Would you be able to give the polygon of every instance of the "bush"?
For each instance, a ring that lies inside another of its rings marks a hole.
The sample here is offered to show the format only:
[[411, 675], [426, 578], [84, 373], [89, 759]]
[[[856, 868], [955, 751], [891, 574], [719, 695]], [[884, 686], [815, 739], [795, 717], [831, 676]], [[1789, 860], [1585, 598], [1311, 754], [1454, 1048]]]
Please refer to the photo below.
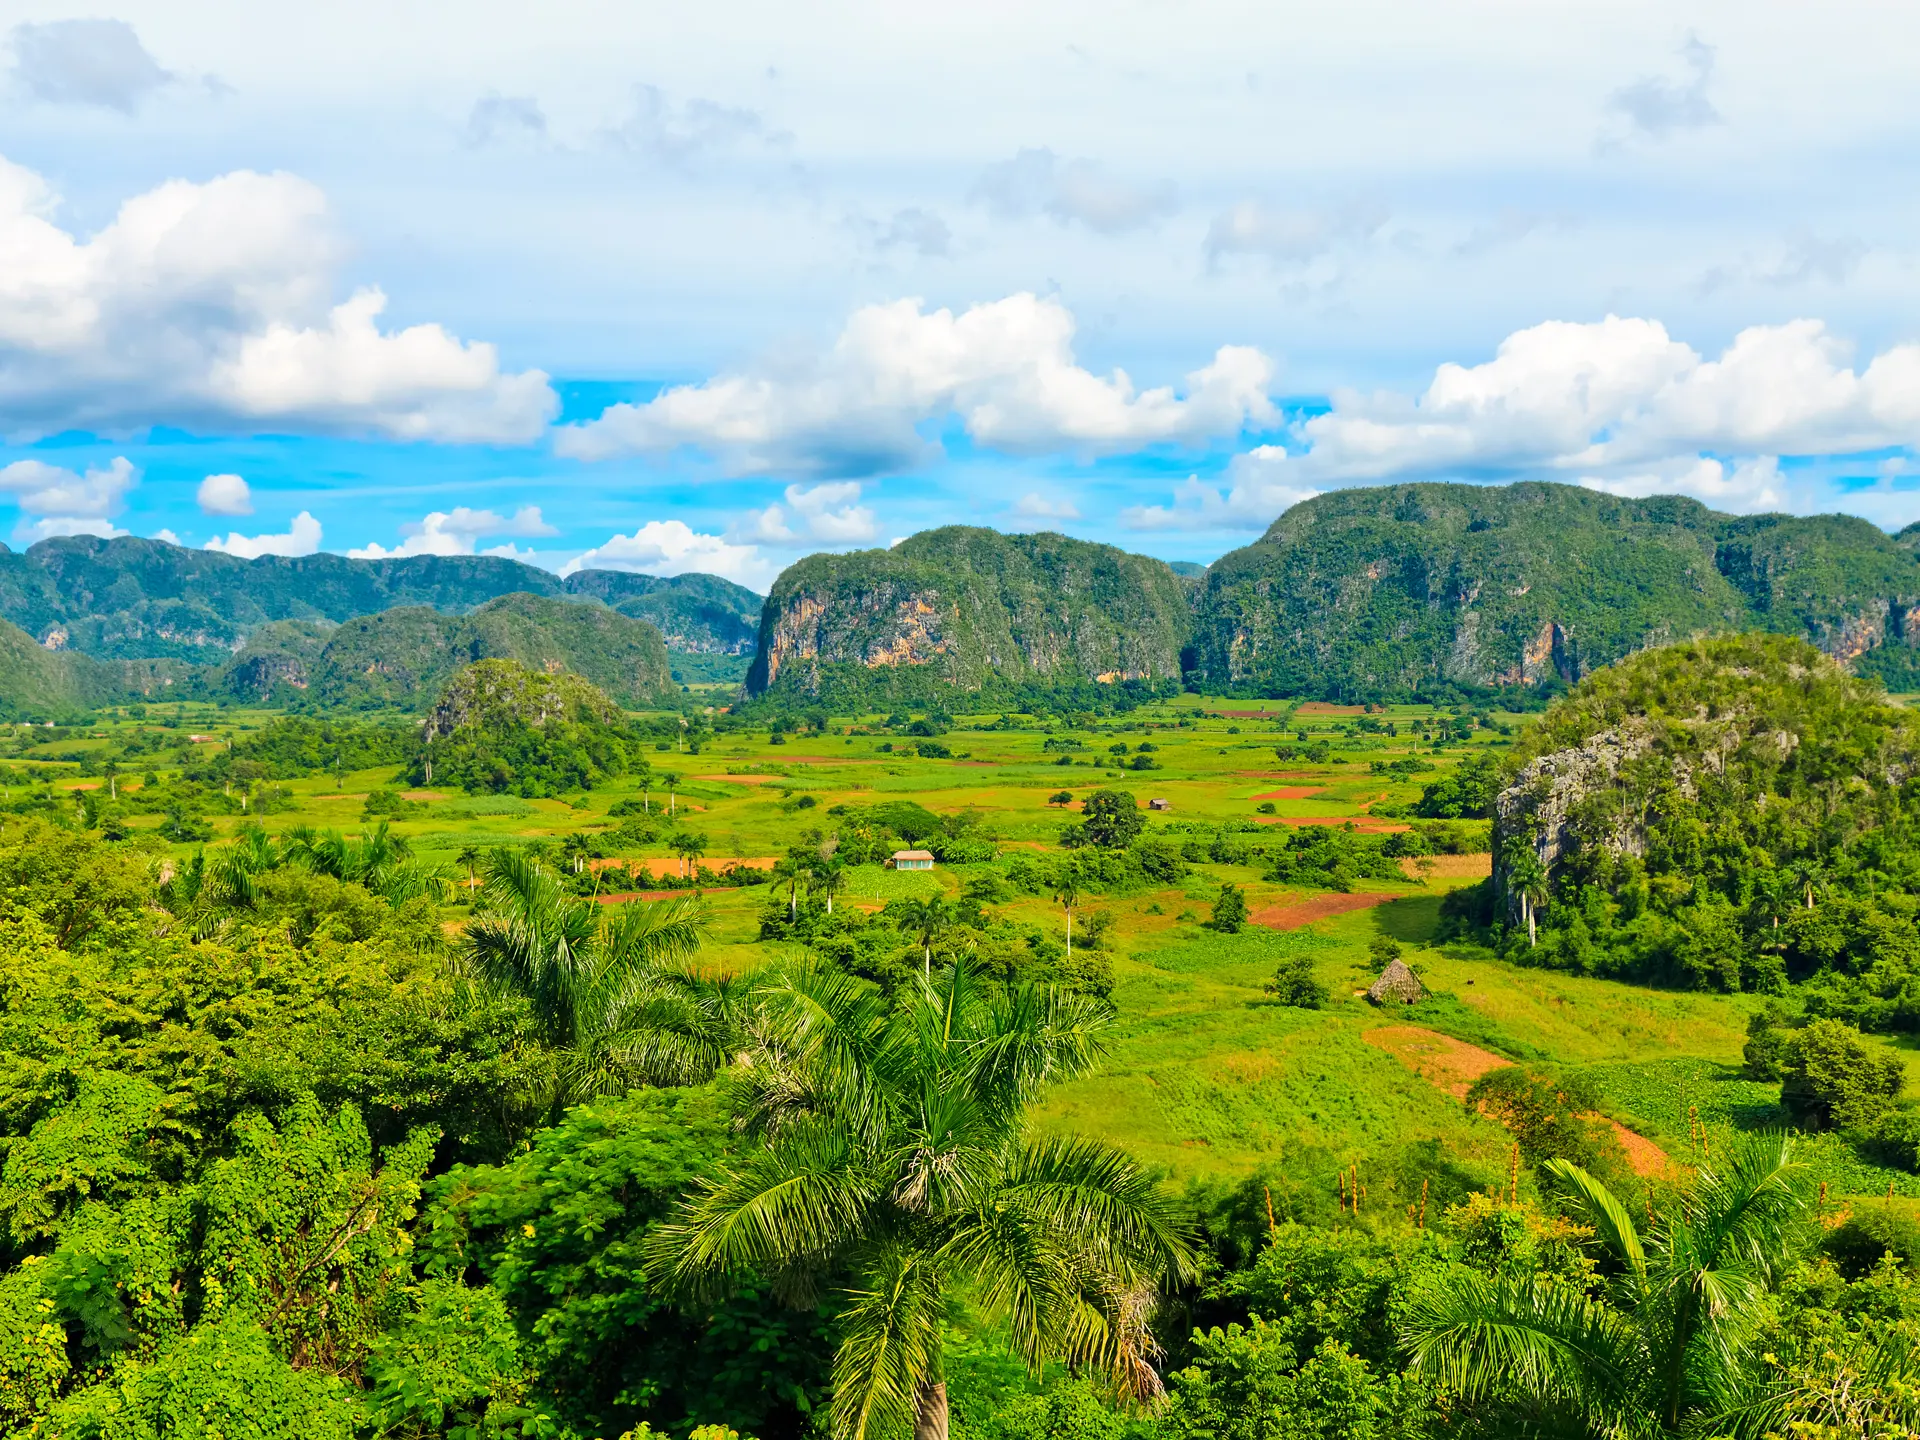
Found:
[[1302, 954], [1288, 957], [1280, 963], [1264, 990], [1279, 1004], [1297, 1008], [1322, 1009], [1329, 998], [1329, 991], [1317, 978], [1314, 963], [1310, 956]]
[[1214, 904], [1211, 918], [1208, 923], [1211, 928], [1222, 933], [1237, 934], [1247, 921], [1249, 912], [1244, 892], [1237, 886], [1228, 883], [1222, 885], [1220, 893]]
[[1782, 1105], [1796, 1123], [1811, 1129], [1851, 1129], [1871, 1126], [1888, 1112], [1904, 1085], [1904, 1071], [1897, 1058], [1872, 1054], [1856, 1029], [1836, 1019], [1815, 1019], [1786, 1044], [1782, 1059]]

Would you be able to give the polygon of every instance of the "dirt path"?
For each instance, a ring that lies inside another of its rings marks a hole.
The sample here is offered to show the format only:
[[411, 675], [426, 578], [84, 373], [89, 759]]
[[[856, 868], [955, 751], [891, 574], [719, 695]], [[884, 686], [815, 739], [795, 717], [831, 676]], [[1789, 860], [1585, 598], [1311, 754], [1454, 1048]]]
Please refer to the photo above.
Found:
[[1255, 912], [1250, 918], [1253, 923], [1283, 931], [1296, 930], [1315, 921], [1370, 908], [1401, 897], [1389, 894], [1325, 894], [1306, 901], [1273, 904]]
[[[1513, 1063], [1482, 1048], [1421, 1027], [1390, 1025], [1367, 1031], [1361, 1037], [1364, 1042], [1386, 1052], [1419, 1077], [1463, 1101], [1474, 1081], [1491, 1071]], [[1614, 1120], [1607, 1119], [1636, 1174], [1644, 1176], [1658, 1173], [1669, 1164], [1669, 1156], [1656, 1144]]]

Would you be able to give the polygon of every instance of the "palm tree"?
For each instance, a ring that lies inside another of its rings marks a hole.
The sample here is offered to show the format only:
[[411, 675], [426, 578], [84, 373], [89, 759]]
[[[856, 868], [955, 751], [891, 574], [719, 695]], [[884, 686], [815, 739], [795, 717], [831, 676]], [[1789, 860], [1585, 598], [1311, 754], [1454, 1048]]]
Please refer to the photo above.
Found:
[[829, 855], [809, 867], [809, 886], [811, 893], [824, 897], [826, 913], [832, 915], [833, 897], [844, 890], [848, 882], [845, 865]]
[[469, 893], [473, 890], [476, 884], [476, 869], [480, 860], [480, 853], [477, 847], [468, 843], [460, 850], [455, 859], [455, 864], [467, 872]]
[[669, 847], [682, 858], [683, 878], [689, 875], [691, 863], [703, 856], [708, 847], [708, 839], [703, 833], [687, 831], [676, 834], [669, 842]]
[[1489, 1400], [1517, 1405], [1543, 1420], [1576, 1418], [1575, 1432], [1601, 1436], [1678, 1433], [1685, 1423], [1709, 1422], [1712, 1435], [1735, 1410], [1750, 1409], [1751, 1337], [1769, 1287], [1800, 1252], [1809, 1220], [1804, 1167], [1793, 1159], [1791, 1141], [1778, 1135], [1754, 1137], [1737, 1147], [1723, 1170], [1703, 1169], [1678, 1207], [1640, 1235], [1625, 1205], [1603, 1184], [1566, 1160], [1549, 1161], [1545, 1168], [1566, 1186], [1574, 1216], [1592, 1228], [1616, 1273], [1603, 1299], [1553, 1278], [1509, 1279], [1461, 1268], [1414, 1295], [1401, 1330], [1412, 1368], [1472, 1402]]
[[1072, 920], [1078, 897], [1078, 880], [1071, 866], [1063, 865], [1056, 874], [1054, 884], [1054, 900], [1062, 906], [1065, 914], [1066, 932], [1066, 958], [1071, 961], [1072, 931]]
[[1517, 835], [1508, 839], [1503, 848], [1501, 858], [1505, 883], [1508, 891], [1519, 899], [1524, 923], [1528, 931], [1530, 949], [1537, 943], [1537, 907], [1547, 899], [1547, 875], [1531, 842]]
[[1052, 1357], [1107, 1371], [1123, 1391], [1144, 1399], [1160, 1390], [1146, 1321], [1159, 1284], [1195, 1275], [1194, 1259], [1171, 1206], [1144, 1170], [1120, 1152], [1078, 1136], [1036, 1140], [1026, 1132], [1026, 1111], [1047, 1086], [1090, 1070], [1112, 1010], [1093, 998], [1048, 990], [980, 987], [965, 966], [954, 966], [891, 1002], [866, 985], [830, 969], [796, 969], [758, 989], [753, 1039], [740, 1067], [748, 1097], [747, 1122], [760, 1141], [700, 1182], [677, 1216], [651, 1236], [647, 1262], [666, 1288], [694, 1294], [767, 1275], [781, 1293], [804, 1303], [831, 1276], [846, 1287], [833, 1375], [832, 1431], [843, 1440], [911, 1433], [919, 1440], [943, 1440], [949, 1431], [943, 1349], [946, 1296], [961, 1281], [976, 1304], [1009, 1323], [1014, 1345], [1034, 1368]]
[[555, 1108], [638, 1080], [663, 1084], [690, 1084], [708, 1079], [728, 1054], [732, 1029], [729, 987], [703, 979], [690, 966], [708, 919], [695, 897], [609, 907], [567, 893], [555, 876], [521, 852], [496, 848], [483, 861], [482, 909], [469, 924], [459, 953], [464, 965], [486, 982], [527, 998], [545, 1042], [565, 1055], [565, 1066]]
[[669, 816], [677, 815], [675, 793], [682, 778], [676, 773], [666, 771], [661, 778], [669, 793]]
[[899, 902], [900, 926], [910, 934], [917, 935], [923, 947], [924, 970], [927, 975], [931, 975], [931, 943], [953, 923], [954, 915], [943, 898], [934, 897], [929, 899]]

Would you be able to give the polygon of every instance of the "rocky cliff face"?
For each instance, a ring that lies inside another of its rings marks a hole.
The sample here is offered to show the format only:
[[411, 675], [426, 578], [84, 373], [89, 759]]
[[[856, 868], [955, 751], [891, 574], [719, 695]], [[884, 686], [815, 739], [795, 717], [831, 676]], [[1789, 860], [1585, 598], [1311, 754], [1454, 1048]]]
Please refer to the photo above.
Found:
[[767, 602], [748, 688], [754, 695], [778, 688], [802, 695], [862, 699], [949, 692], [976, 693], [1029, 682], [1112, 683], [1124, 679], [1177, 680], [1190, 619], [1183, 584], [1163, 562], [1051, 534], [1008, 536], [988, 530], [953, 527], [917, 535], [890, 550], [808, 557], [780, 576]]
[[1761, 628], [1805, 636], [1833, 656], [1896, 682], [1920, 668], [1920, 566], [1910, 548], [1852, 517], [1730, 517], [1677, 497], [1625, 500], [1563, 485], [1530, 483], [1501, 487], [1419, 484], [1335, 492], [1293, 507], [1255, 544], [1216, 561], [1197, 600], [1193, 670], [1209, 689], [1347, 700], [1388, 698], [1443, 686], [1476, 687], [1572, 682], [1625, 655], [1699, 634]]

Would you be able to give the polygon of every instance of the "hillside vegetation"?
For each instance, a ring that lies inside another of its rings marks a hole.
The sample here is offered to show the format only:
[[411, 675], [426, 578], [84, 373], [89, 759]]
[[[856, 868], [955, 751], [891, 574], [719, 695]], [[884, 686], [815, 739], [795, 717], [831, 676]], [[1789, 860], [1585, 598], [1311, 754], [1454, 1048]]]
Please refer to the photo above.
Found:
[[751, 647], [760, 597], [716, 576], [697, 575], [664, 578], [588, 570], [565, 577], [505, 558], [484, 556], [422, 556], [363, 561], [331, 554], [249, 560], [135, 537], [74, 536], [43, 540], [21, 553], [0, 546], [0, 617], [53, 648], [74, 649], [100, 658], [162, 658], [222, 664], [258, 627], [274, 621], [341, 622], [398, 607], [426, 607], [457, 614], [509, 594], [593, 598], [656, 625], [671, 647], [694, 653], [743, 653]]
[[1920, 900], [1920, 721], [1801, 640], [1748, 634], [1645, 652], [1595, 674], [1549, 710], [1508, 759], [1505, 786], [1495, 802], [1495, 874], [1475, 900], [1506, 953], [1525, 962], [1667, 985], [1796, 994], [1820, 1014], [1844, 1014], [1869, 1029], [1920, 1030], [1920, 945], [1914, 928]]
[[573, 674], [538, 671], [510, 659], [486, 659], [464, 669], [449, 682], [423, 723], [422, 747], [410, 773], [417, 784], [457, 784], [470, 791], [540, 796], [590, 788], [609, 778], [647, 769], [639, 738], [629, 730], [619, 709], [601, 691]]
[[1177, 683], [1189, 620], [1184, 585], [1163, 562], [1053, 534], [1007, 535], [980, 528], [949, 527], [915, 535], [892, 549], [807, 557], [777, 579], [763, 615], [748, 693], [773, 691], [861, 709], [963, 693], [1007, 695], [1025, 684], [1061, 689], [1119, 682]]
[[1630, 501], [1560, 484], [1525, 483], [1501, 487], [1421, 483], [1332, 492], [1292, 507], [1253, 545], [1224, 556], [1211, 567], [1197, 600], [1191, 669], [1201, 684], [1231, 693], [1305, 696], [1352, 701], [1571, 682], [1638, 649], [1704, 632], [1761, 629], [1803, 636], [1828, 653], [1901, 687], [1917, 673], [1920, 576], [1909, 533], [1897, 540], [1854, 517], [1727, 516], [1679, 496]]
[[394, 608], [326, 630], [292, 621], [265, 625], [225, 673], [228, 688], [260, 698], [301, 698], [317, 706], [424, 705], [461, 667], [483, 659], [509, 659], [536, 669], [569, 671], [590, 681], [626, 705], [645, 706], [676, 694], [666, 649], [655, 627], [596, 603], [585, 604], [514, 593], [459, 616], [420, 606]]

